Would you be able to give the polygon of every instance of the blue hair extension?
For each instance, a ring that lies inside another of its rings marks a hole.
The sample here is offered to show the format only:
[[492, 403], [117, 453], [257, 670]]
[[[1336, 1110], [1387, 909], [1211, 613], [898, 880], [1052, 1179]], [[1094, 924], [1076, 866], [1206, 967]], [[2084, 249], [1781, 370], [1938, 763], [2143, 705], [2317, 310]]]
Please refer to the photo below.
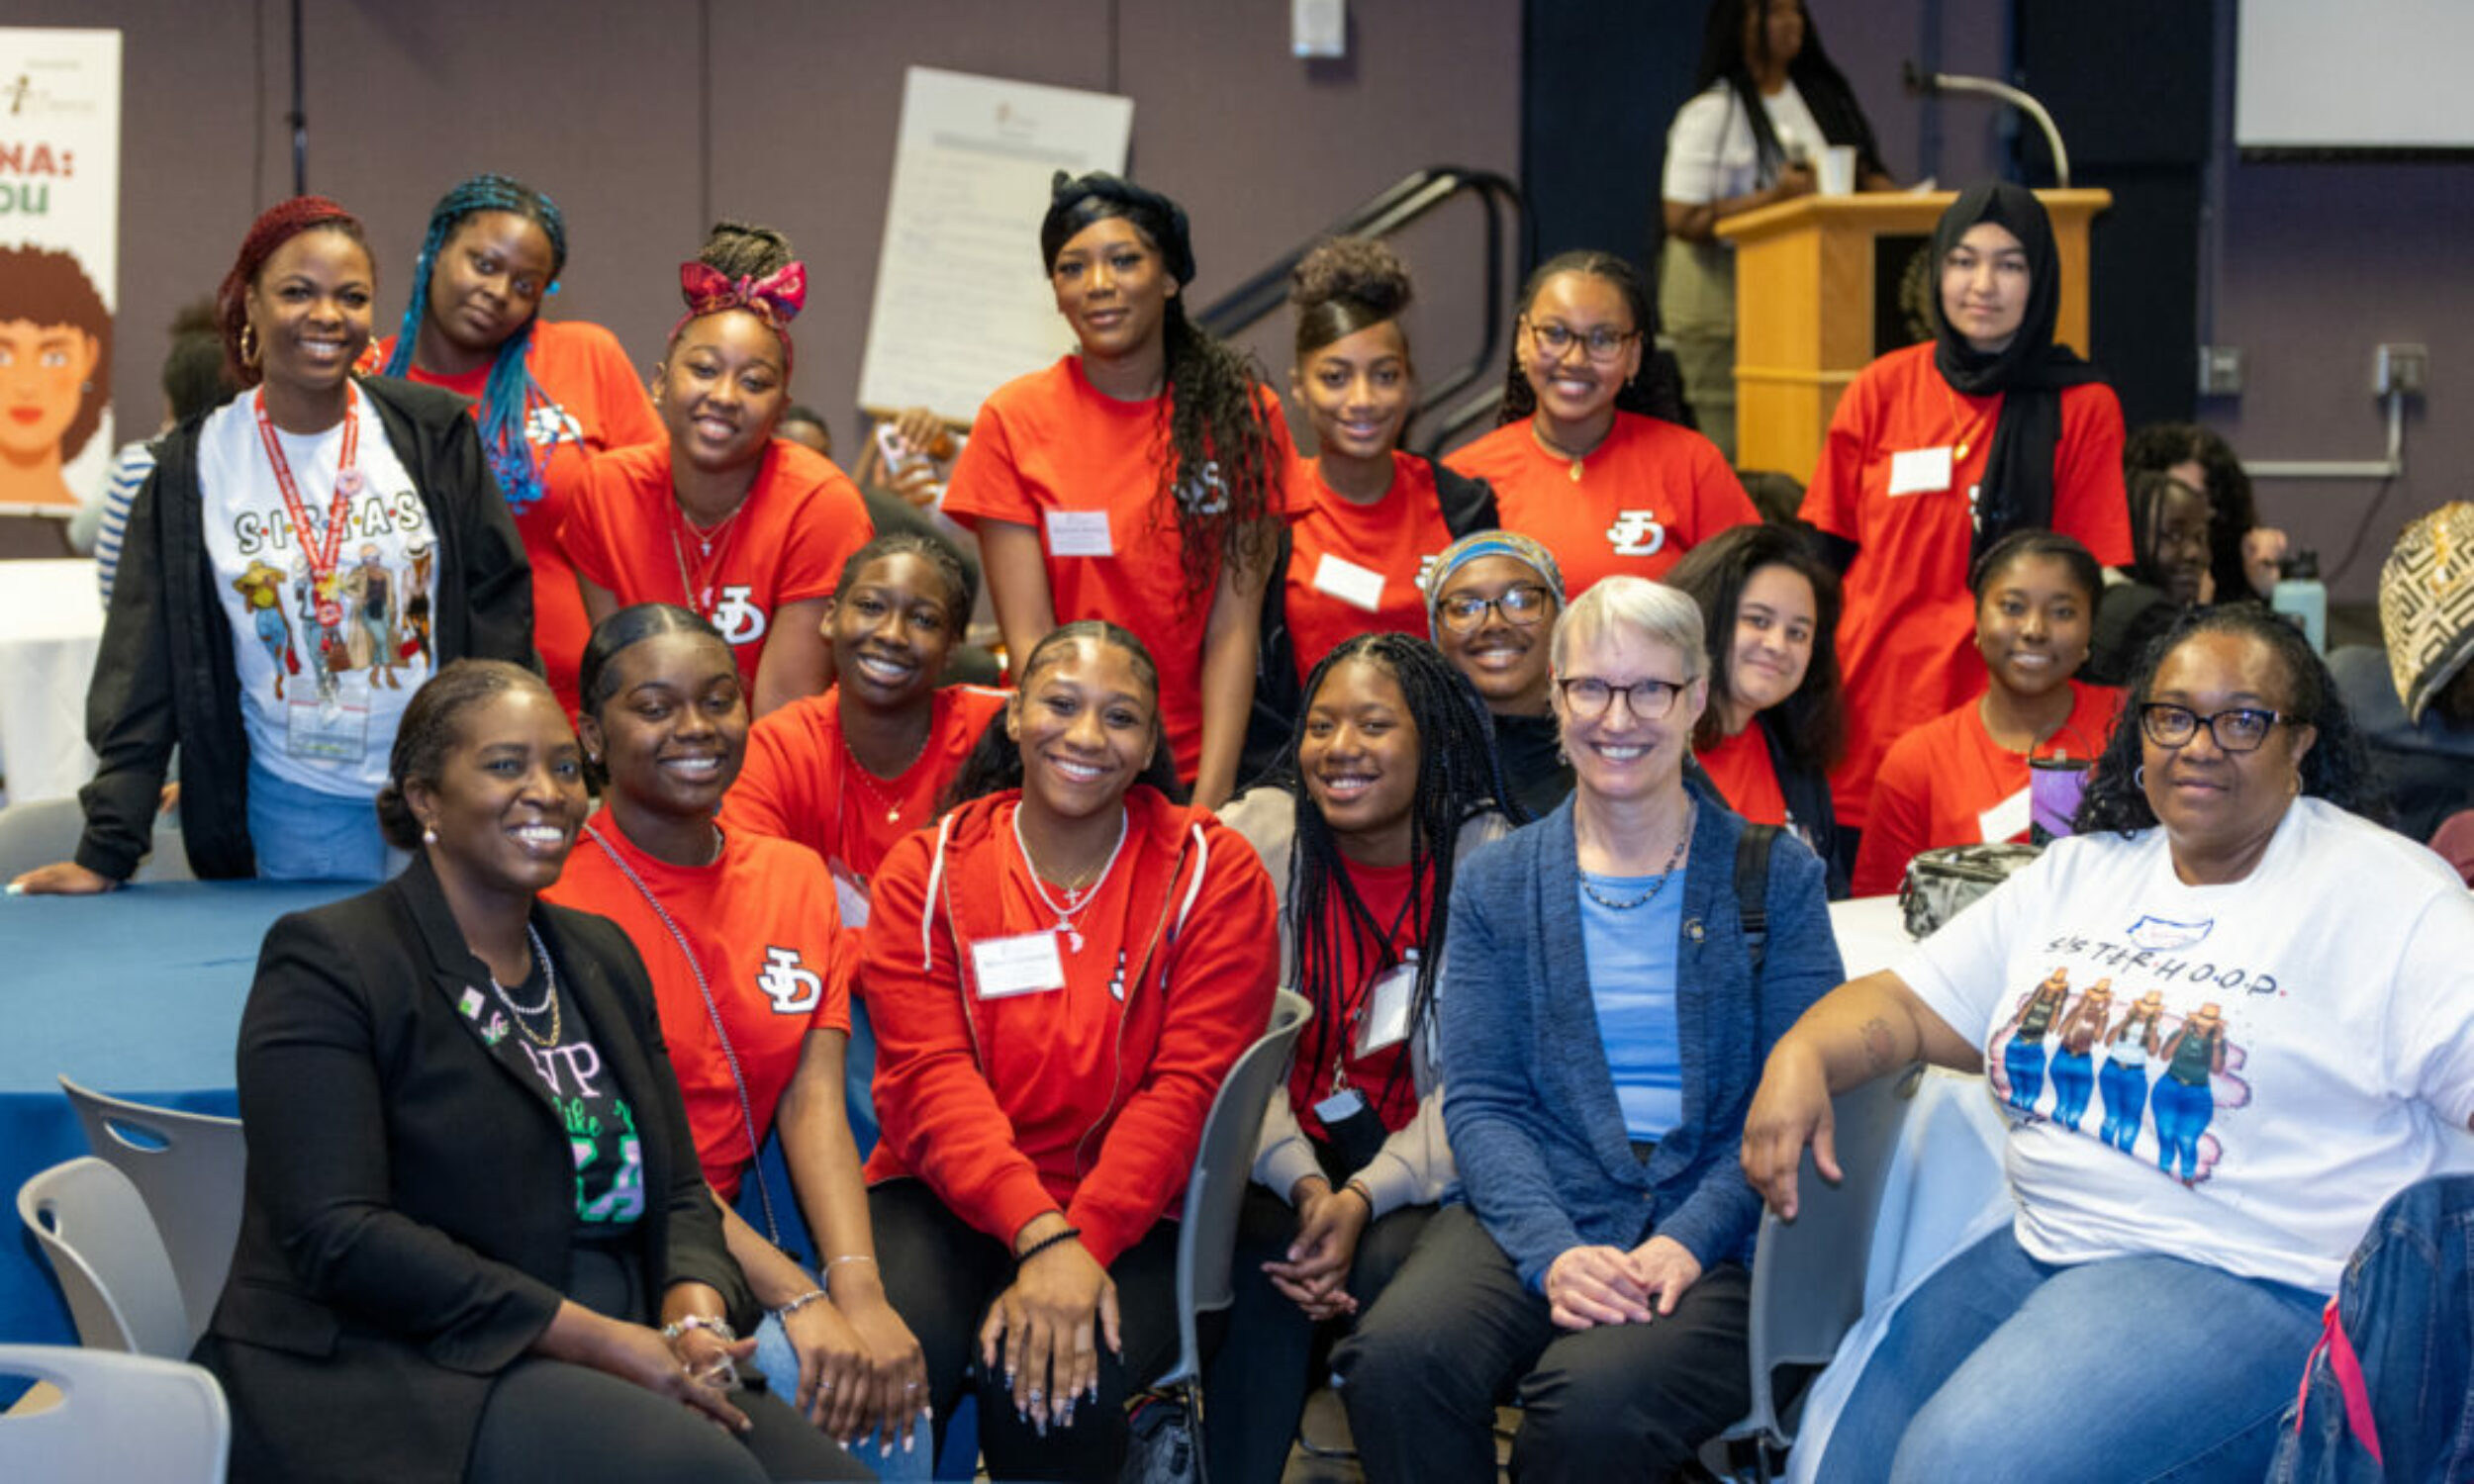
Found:
[[[438, 254], [461, 221], [481, 212], [510, 212], [540, 226], [552, 248], [551, 288], [563, 270], [567, 253], [563, 216], [548, 196], [506, 176], [484, 172], [455, 185], [434, 206], [414, 271], [411, 295], [391, 352], [381, 371], [397, 377], [409, 372], [418, 335], [427, 313], [428, 288]], [[480, 431], [487, 458], [512, 510], [522, 514], [544, 496], [539, 464], [528, 443], [525, 426], [530, 401], [536, 394], [548, 400], [527, 368], [533, 322], [529, 322], [501, 344], [493, 359], [481, 404]], [[563, 426], [552, 432], [550, 447], [568, 433]]]

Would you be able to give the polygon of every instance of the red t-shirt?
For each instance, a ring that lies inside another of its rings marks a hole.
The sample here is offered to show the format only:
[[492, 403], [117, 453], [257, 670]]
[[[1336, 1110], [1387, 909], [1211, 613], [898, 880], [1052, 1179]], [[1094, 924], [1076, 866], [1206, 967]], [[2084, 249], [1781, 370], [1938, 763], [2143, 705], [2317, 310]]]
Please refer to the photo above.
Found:
[[[551, 687], [570, 716], [578, 710], [577, 662], [591, 631], [571, 563], [559, 535], [567, 511], [582, 490], [590, 457], [607, 451], [660, 440], [663, 435], [640, 380], [615, 336], [601, 325], [583, 322], [535, 322], [526, 367], [539, 390], [527, 407], [525, 433], [540, 467], [542, 497], [513, 515], [531, 567], [535, 642]], [[487, 365], [467, 375], [446, 378], [410, 367], [409, 379], [474, 399], [476, 418], [491, 368]], [[393, 348], [394, 336], [371, 346], [372, 363], [382, 365]]]
[[[1974, 605], [1966, 584], [1972, 534], [1968, 499], [1982, 479], [2003, 398], [1968, 398], [1951, 390], [1934, 365], [1934, 344], [1928, 342], [1886, 354], [1860, 372], [1838, 406], [1800, 515], [1859, 548], [1847, 576], [1838, 644], [1848, 706], [1848, 749], [1831, 782], [1840, 822], [1864, 828], [1870, 788], [1884, 753], [1901, 734], [1980, 694], [1987, 678], [1973, 646]], [[2094, 383], [2061, 392], [2061, 432], [2055, 451], [2052, 528], [2083, 541], [2101, 565], [2124, 566], [2133, 558], [2122, 467], [2125, 432], [2119, 403], [2111, 388]], [[1929, 479], [1916, 454], [1943, 449], [1952, 452], [1948, 480]], [[1894, 473], [1939, 487], [1891, 495]]]
[[[1090, 386], [1076, 355], [999, 387], [983, 405], [949, 482], [941, 510], [967, 526], [994, 519], [1028, 526], [1039, 533], [1055, 621], [1107, 618], [1140, 636], [1159, 670], [1162, 719], [1181, 776], [1190, 782], [1199, 764], [1201, 729], [1200, 672], [1203, 637], [1213, 593], [1188, 594], [1183, 566], [1183, 540], [1175, 510], [1157, 498], [1159, 457], [1167, 450], [1168, 408], [1162, 398], [1122, 403]], [[1295, 461], [1276, 396], [1259, 388], [1275, 446], [1274, 476], [1284, 476]]]
[[1711, 748], [1694, 754], [1705, 772], [1735, 812], [1751, 823], [1785, 825], [1788, 809], [1761, 725], [1755, 721]]
[[1300, 683], [1323, 656], [1344, 640], [1362, 633], [1385, 631], [1427, 635], [1425, 597], [1419, 585], [1427, 565], [1454, 540], [1442, 513], [1432, 465], [1424, 458], [1394, 451], [1391, 485], [1376, 503], [1360, 506], [1333, 492], [1320, 478], [1318, 460], [1298, 460], [1292, 498], [1303, 502], [1291, 524], [1291, 550], [1285, 580], [1285, 612]]
[[[849, 990], [858, 945], [836, 916], [833, 888], [816, 857], [786, 842], [744, 832], [727, 832], [720, 861], [703, 869], [672, 866], [641, 852], [605, 813], [587, 827], [558, 881], [543, 895], [558, 903], [610, 917], [627, 933], [652, 978], [663, 1037], [678, 1077], [705, 1177], [726, 1199], [733, 1199], [752, 1157], [746, 1120], [752, 1114], [758, 1141], [770, 1133], [780, 1099], [797, 1071], [809, 1032], [849, 1029]], [[687, 950], [613, 858], [613, 852], [650, 889], [686, 941]], [[745, 1082], [746, 1112], [714, 1017], [716, 1009]], [[714, 997], [711, 1009], [697, 978], [699, 968]]]
[[562, 534], [576, 570], [626, 605], [647, 602], [679, 603], [707, 615], [728, 643], [751, 695], [773, 615], [786, 603], [832, 596], [846, 560], [873, 537], [873, 527], [855, 485], [833, 464], [804, 446], [777, 437], [771, 440], [754, 482], [738, 511], [711, 538], [712, 554], [706, 555], [675, 502], [667, 441], [607, 454], [591, 461], [585, 493], [571, 509]]
[[[1336, 1014], [1319, 1013], [1302, 1035], [1287, 1078], [1291, 1108], [1304, 1134], [1318, 1141], [1328, 1138], [1314, 1106], [1335, 1091], [1335, 1063], [1346, 1071], [1348, 1084], [1360, 1090], [1387, 1132], [1396, 1132], [1415, 1116], [1418, 1100], [1404, 1041], [1360, 1058], [1354, 1054], [1360, 1016], [1371, 1008], [1373, 983], [1386, 971], [1380, 959], [1366, 952], [1335, 882], [1327, 896], [1325, 935], [1337, 948], [1337, 983], [1348, 987]], [[1414, 864], [1378, 868], [1342, 860], [1340, 864], [1375, 921], [1386, 927], [1394, 965], [1418, 943], [1417, 925], [1407, 910]]]
[[1458, 472], [1487, 480], [1496, 493], [1501, 527], [1538, 539], [1556, 557], [1570, 600], [1604, 577], [1620, 573], [1658, 580], [1693, 546], [1728, 527], [1760, 521], [1759, 513], [1716, 446], [1693, 430], [1654, 417], [1619, 412], [1606, 439], [1583, 460], [1580, 479], [1571, 478], [1571, 460], [1551, 454], [1538, 443], [1526, 418], [1502, 426], [1448, 456], [1446, 463]]
[[[721, 819], [729, 825], [792, 841], [816, 852], [835, 874], [863, 892], [886, 853], [904, 835], [934, 822], [939, 798], [1007, 698], [1004, 692], [957, 686], [934, 691], [928, 735], [919, 755], [906, 771], [893, 780], [853, 779], [855, 763], [842, 737], [837, 687], [818, 696], [803, 697], [758, 720], [751, 730], [744, 767], [725, 798]], [[843, 915], [852, 927], [864, 926], [865, 917], [846, 910]]]
[[[1910, 859], [1926, 849], [1986, 842], [1987, 813], [2002, 805], [2016, 828], [2002, 833], [2002, 840], [2025, 841], [2029, 833], [2025, 793], [2030, 785], [2030, 759], [1998, 746], [1984, 728], [1978, 708], [1978, 696], [1903, 735], [1888, 749], [1873, 786], [1873, 818], [1862, 835], [1850, 886], [1856, 897], [1896, 892]], [[2073, 708], [2060, 730], [2034, 752], [2035, 757], [2093, 759], [2100, 755], [2124, 702], [2120, 691], [2072, 681]]]

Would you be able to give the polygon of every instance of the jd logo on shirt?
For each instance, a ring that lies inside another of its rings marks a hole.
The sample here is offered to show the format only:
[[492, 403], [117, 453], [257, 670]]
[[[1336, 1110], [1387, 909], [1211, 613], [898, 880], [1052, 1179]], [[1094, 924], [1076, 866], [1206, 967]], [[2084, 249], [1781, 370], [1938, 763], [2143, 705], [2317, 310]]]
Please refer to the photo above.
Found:
[[812, 1011], [821, 997], [821, 980], [818, 974], [803, 967], [799, 950], [768, 946], [766, 965], [757, 977], [757, 985], [771, 1001], [777, 1014], [798, 1014]]
[[721, 596], [709, 616], [726, 643], [735, 647], [759, 641], [766, 631], [767, 621], [765, 611], [750, 601], [752, 586], [726, 586], [720, 589]]
[[1615, 554], [1630, 556], [1647, 556], [1657, 554], [1664, 546], [1665, 530], [1654, 510], [1624, 510], [1619, 511], [1606, 533]]

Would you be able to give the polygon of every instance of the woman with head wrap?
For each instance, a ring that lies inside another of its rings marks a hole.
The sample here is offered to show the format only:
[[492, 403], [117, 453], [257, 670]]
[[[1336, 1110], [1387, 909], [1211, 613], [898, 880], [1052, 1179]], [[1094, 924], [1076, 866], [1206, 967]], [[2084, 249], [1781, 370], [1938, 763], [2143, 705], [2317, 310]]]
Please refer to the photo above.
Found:
[[1102, 617], [1138, 631], [1159, 662], [1162, 721], [1179, 776], [1191, 784], [1197, 802], [1215, 805], [1233, 790], [1256, 672], [1259, 608], [1291, 451], [1278, 401], [1242, 356], [1191, 323], [1182, 293], [1195, 273], [1186, 213], [1168, 198], [1108, 174], [1057, 175], [1039, 240], [1056, 303], [1080, 344], [1054, 366], [1007, 383], [985, 402], [945, 494], [944, 512], [979, 531], [990, 591], [1009, 655], [1023, 656], [1060, 622]]
[[1886, 354], [1858, 374], [1840, 402], [1800, 514], [1854, 554], [1846, 568], [1846, 610], [1839, 637], [1849, 700], [1850, 746], [1832, 781], [1840, 821], [1860, 830], [1868, 816], [1869, 783], [1887, 747], [1903, 732], [1961, 703], [1982, 688], [1986, 673], [1971, 649], [1974, 608], [1966, 582], [1972, 565], [2003, 535], [2022, 528], [2046, 528], [2079, 538], [2102, 564], [2122, 565], [2132, 557], [2122, 476], [2123, 422], [2119, 402], [2096, 368], [2053, 340], [2059, 306], [2058, 257], [2045, 208], [2023, 187], [1997, 181], [1968, 189], [1948, 209], [1934, 234], [1936, 339]]
[[505, 176], [484, 173], [454, 185], [432, 209], [415, 267], [411, 296], [395, 334], [374, 344], [371, 355], [388, 373], [471, 398], [486, 454], [523, 540], [532, 571], [535, 640], [549, 683], [570, 716], [577, 712], [576, 668], [589, 628], [572, 565], [558, 539], [559, 524], [582, 488], [587, 460], [602, 451], [657, 441], [661, 436], [638, 376], [613, 333], [597, 324], [540, 318], [568, 263], [564, 217], [549, 196]]
[[1436, 560], [1428, 580], [1430, 635], [1448, 660], [1469, 680], [1491, 713], [1503, 781], [1496, 797], [1516, 803], [1526, 817], [1544, 817], [1571, 790], [1573, 775], [1564, 756], [1551, 704], [1550, 632], [1565, 606], [1565, 586], [1555, 558], [1538, 542], [1512, 531], [1476, 531], [1448, 547]]

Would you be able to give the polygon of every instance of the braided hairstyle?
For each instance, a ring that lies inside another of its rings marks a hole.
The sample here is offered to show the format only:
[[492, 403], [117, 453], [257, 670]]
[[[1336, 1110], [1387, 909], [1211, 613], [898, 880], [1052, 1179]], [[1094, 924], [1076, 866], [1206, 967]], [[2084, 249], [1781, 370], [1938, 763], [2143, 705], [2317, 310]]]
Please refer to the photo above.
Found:
[[[1104, 619], [1084, 619], [1054, 628], [1029, 651], [1015, 683], [1014, 704], [1021, 704], [1039, 671], [1063, 661], [1067, 647], [1087, 638], [1126, 653], [1154, 712], [1154, 747], [1135, 784], [1148, 786], [1173, 802], [1186, 803], [1188, 794], [1176, 774], [1174, 761], [1157, 721], [1159, 679], [1157, 665], [1140, 639], [1127, 629]], [[1020, 748], [1001, 722], [988, 725], [939, 803], [939, 813], [988, 794], [1023, 787], [1024, 773]]]
[[2242, 596], [2250, 591], [2242, 550], [2242, 536], [2259, 522], [2252, 483], [2235, 451], [2222, 435], [2204, 425], [2188, 422], [2163, 422], [2144, 425], [2129, 434], [2124, 455], [2126, 473], [2148, 469], [2164, 471], [2181, 462], [2196, 461], [2202, 466], [2211, 510], [2211, 569], [2220, 595]]
[[1418, 742], [1418, 765], [1410, 818], [1410, 936], [1420, 949], [1410, 1006], [1410, 1035], [1420, 1035], [1429, 1021], [1445, 939], [1460, 830], [1472, 819], [1498, 807], [1520, 817], [1500, 779], [1491, 718], [1469, 681], [1429, 641], [1391, 631], [1356, 635], [1327, 652], [1308, 675], [1299, 720], [1270, 779], [1295, 798], [1294, 845], [1288, 902], [1299, 989], [1316, 1007], [1300, 1057], [1312, 1066], [1328, 1065], [1352, 1030], [1344, 1011], [1354, 985], [1340, 981], [1351, 959], [1332, 930], [1338, 917], [1359, 950], [1356, 962], [1393, 965], [1387, 924], [1377, 920], [1350, 881], [1335, 835], [1303, 783], [1300, 755], [1313, 699], [1338, 665], [1355, 659], [1376, 666], [1398, 685]]
[[[415, 267], [410, 299], [382, 374], [402, 377], [410, 371], [419, 333], [427, 318], [430, 282], [439, 255], [465, 219], [484, 213], [504, 212], [520, 216], [541, 229], [552, 254], [548, 292], [553, 292], [568, 255], [563, 216], [547, 195], [506, 176], [484, 172], [452, 187], [433, 207]], [[534, 315], [505, 340], [494, 353], [480, 407], [481, 439], [491, 467], [512, 510], [522, 512], [544, 497], [539, 468], [565, 429], [553, 435], [553, 443], [536, 457], [525, 435], [526, 413], [534, 395], [549, 400], [527, 367], [537, 308]]]
[[[1535, 268], [1523, 285], [1515, 313], [1516, 321], [1525, 317], [1547, 281], [1569, 272], [1596, 278], [1615, 288], [1623, 298], [1643, 342], [1640, 370], [1619, 388], [1615, 401], [1616, 409], [1689, 426], [1679, 383], [1656, 350], [1659, 320], [1638, 272], [1626, 258], [1603, 250], [1577, 249], [1557, 255]], [[1538, 403], [1523, 366], [1520, 333], [1512, 335], [1506, 384], [1498, 414], [1498, 426], [1534, 415]]]
[[366, 235], [360, 220], [334, 201], [319, 196], [299, 196], [277, 204], [259, 216], [247, 232], [233, 265], [220, 286], [216, 301], [216, 323], [224, 344], [228, 372], [235, 387], [245, 391], [263, 380], [260, 371], [241, 356], [241, 334], [247, 325], [247, 296], [268, 259], [289, 239], [311, 230], [338, 231], [368, 252]]
[[[1206, 601], [1226, 565], [1256, 567], [1270, 560], [1276, 534], [1269, 516], [1280, 503], [1285, 470], [1275, 419], [1283, 416], [1252, 359], [1192, 323], [1181, 292], [1166, 301], [1163, 320], [1165, 391], [1155, 431], [1152, 463], [1159, 469], [1156, 498], [1174, 503], [1181, 539], [1182, 567], [1189, 604]], [[1041, 228], [1042, 267], [1053, 275], [1056, 257], [1073, 237], [1098, 221], [1123, 217], [1155, 252], [1181, 289], [1193, 278], [1194, 268], [1186, 213], [1167, 197], [1102, 172], [1071, 177], [1060, 170], [1052, 181], [1052, 201]]]
[[402, 714], [390, 752], [388, 778], [373, 800], [383, 838], [400, 850], [420, 850], [424, 830], [406, 798], [406, 786], [415, 783], [436, 788], [447, 756], [461, 739], [460, 719], [466, 711], [500, 695], [516, 691], [530, 691], [555, 703], [545, 682], [535, 673], [506, 661], [473, 658], [452, 660], [414, 692]]

